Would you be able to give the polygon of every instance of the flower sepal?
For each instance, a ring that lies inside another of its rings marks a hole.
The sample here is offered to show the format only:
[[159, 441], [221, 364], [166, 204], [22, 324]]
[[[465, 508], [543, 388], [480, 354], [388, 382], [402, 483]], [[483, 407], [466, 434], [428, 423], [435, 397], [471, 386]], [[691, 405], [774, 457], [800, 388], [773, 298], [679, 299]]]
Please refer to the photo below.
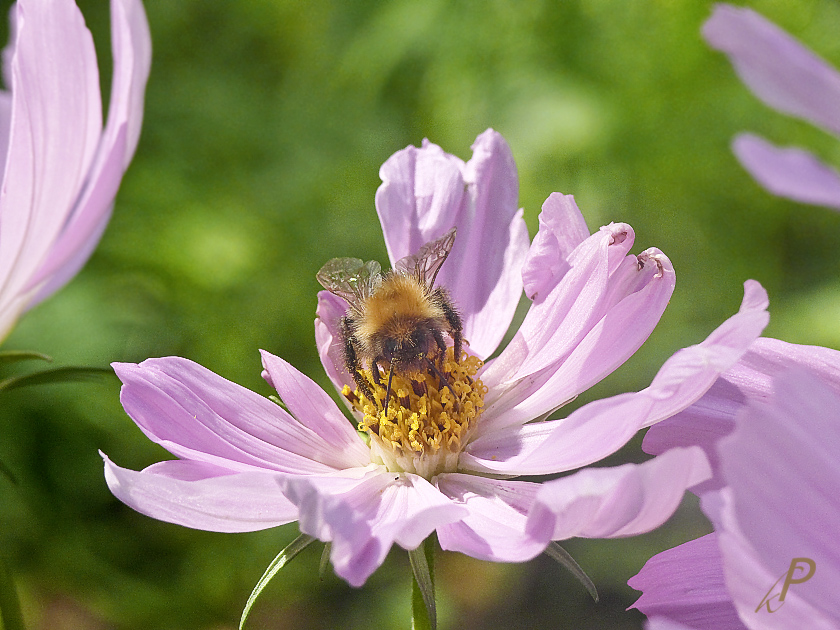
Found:
[[560, 544], [555, 541], [551, 541], [547, 547], [544, 553], [570, 571], [575, 578], [585, 587], [596, 603], [600, 600], [596, 587], [591, 579], [574, 559]]

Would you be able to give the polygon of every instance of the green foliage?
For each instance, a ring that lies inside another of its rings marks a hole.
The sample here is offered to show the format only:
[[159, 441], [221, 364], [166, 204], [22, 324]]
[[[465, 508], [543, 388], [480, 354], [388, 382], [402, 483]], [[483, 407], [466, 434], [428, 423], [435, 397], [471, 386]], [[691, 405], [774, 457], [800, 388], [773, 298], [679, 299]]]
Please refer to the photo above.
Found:
[[[768, 334], [792, 341], [840, 347], [839, 218], [836, 213], [774, 198], [759, 188], [737, 164], [728, 147], [734, 133], [748, 128], [782, 144], [803, 144], [840, 166], [840, 144], [805, 124], [774, 113], [747, 93], [722, 55], [710, 51], [698, 34], [712, 3], [608, 0], [411, 0], [350, 2], [265, 0], [146, 0], [155, 50], [143, 131], [136, 157], [123, 182], [111, 224], [90, 263], [68, 287], [24, 317], [3, 349], [38, 348], [63, 365], [99, 365], [165, 355], [183, 355], [267, 396], [272, 390], [260, 379], [259, 347], [280, 355], [327, 386], [314, 346], [315, 272], [331, 257], [387, 260], [373, 205], [379, 166], [395, 151], [426, 137], [465, 159], [476, 135], [491, 125], [506, 135], [520, 170], [520, 202], [533, 235], [541, 203], [553, 190], [574, 194], [592, 229], [611, 221], [628, 221], [636, 231], [636, 252], [656, 245], [672, 259], [679, 279], [673, 301], [651, 340], [625, 367], [578, 402], [647, 385], [658, 366], [678, 348], [700, 341], [740, 304], [743, 280], [756, 277], [770, 291], [772, 322]], [[118, 382], [104, 378], [99, 382], [54, 384], [4, 393], [0, 426], [0, 459], [19, 481], [16, 486], [0, 475], [0, 548], [14, 570], [28, 628], [87, 628], [204, 630], [233, 627], [267, 560], [297, 534], [295, 525], [247, 535], [194, 532], [134, 513], [110, 496], [103, 479], [99, 448], [121, 465], [139, 469], [169, 456], [147, 440], [120, 408]], [[626, 581], [654, 553], [707, 531], [708, 525], [687, 507], [668, 529], [631, 541], [571, 541], [569, 548], [592, 577], [602, 598], [597, 606], [572, 578], [543, 558], [524, 565], [493, 565], [442, 553], [436, 566], [440, 628], [640, 628], [640, 614], [623, 611], [635, 598]], [[361, 590], [353, 590], [332, 575], [318, 581], [318, 559], [307, 550], [258, 601], [248, 622], [251, 628], [406, 628], [409, 623], [409, 568], [405, 552], [395, 553]], [[758, 0], [749, 4], [789, 30], [840, 66], [840, 6], [832, 0]], [[104, 82], [109, 83], [108, 2], [88, 0], [80, 3], [94, 34]], [[639, 458], [638, 440], [617, 459]]]

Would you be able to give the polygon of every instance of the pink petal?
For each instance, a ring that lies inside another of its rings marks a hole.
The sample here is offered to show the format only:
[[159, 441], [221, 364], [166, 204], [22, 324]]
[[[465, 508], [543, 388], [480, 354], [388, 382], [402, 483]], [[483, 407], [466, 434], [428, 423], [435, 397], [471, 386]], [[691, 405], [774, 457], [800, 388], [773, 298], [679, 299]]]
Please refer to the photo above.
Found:
[[347, 302], [327, 291], [319, 291], [318, 296], [318, 304], [316, 313], [315, 328], [316, 343], [322, 364], [327, 374], [339, 392], [346, 385], [350, 386], [351, 390], [356, 388], [355, 382], [345, 367], [344, 350], [340, 334], [340, 321], [348, 309]]
[[628, 393], [608, 399], [599, 400], [580, 408], [564, 419], [538, 422], [485, 432], [469, 444], [459, 458], [459, 470], [507, 475], [534, 475], [551, 474], [575, 469], [596, 462], [613, 453], [627, 443], [639, 429], [640, 418], [644, 418], [650, 407], [650, 402], [636, 394]]
[[12, 62], [15, 51], [18, 28], [18, 9], [16, 5], [12, 5], [12, 7], [9, 11], [9, 27], [8, 40], [6, 45], [2, 51], [2, 76], [3, 84], [8, 87], [12, 82]]
[[4, 172], [8, 149], [11, 120], [11, 115], [12, 99], [10, 93], [0, 90], [0, 172]]
[[[695, 630], [743, 630], [747, 627], [740, 621], [725, 583], [721, 558], [716, 534], [710, 534], [660, 553], [648, 560], [640, 572], [627, 582], [631, 587], [644, 592], [631, 608], [636, 608], [649, 617], [657, 617], [684, 624]], [[657, 627], [651, 623], [648, 627]]]
[[474, 157], [463, 167], [469, 200], [454, 223], [458, 228], [458, 235], [449, 260], [440, 271], [440, 283], [450, 289], [452, 297], [464, 316], [464, 336], [469, 342], [471, 351], [484, 360], [495, 351], [508, 329], [522, 293], [521, 269], [529, 248], [529, 236], [522, 212], [518, 207], [518, 180], [511, 150], [500, 134], [490, 128], [478, 137], [472, 147]]
[[570, 268], [567, 258], [591, 234], [577, 206], [572, 195], [564, 195], [555, 192], [550, 195], [543, 205], [539, 218], [539, 230], [529, 250], [522, 272], [523, 282], [526, 296], [533, 301], [540, 301], [562, 278]]
[[[688, 626], [671, 620], [664, 617], [650, 617], [644, 626], [644, 630], [701, 630], [698, 628], [692, 628]], [[735, 626], [730, 630], [735, 630], [739, 627]], [[723, 627], [722, 630], [728, 630], [727, 628]]]
[[[503, 393], [494, 399], [490, 397], [476, 436], [502, 427], [517, 425], [548, 414], [604, 378], [631, 357], [653, 330], [673, 293], [675, 278], [670, 261], [659, 250], [648, 250], [639, 256], [637, 264], [635, 257], [627, 257], [633, 265], [625, 265], [610, 279], [611, 304], [603, 317], [589, 330], [566, 358], [506, 390], [503, 385], [499, 386]], [[494, 383], [482, 374], [482, 379], [492, 388]]]
[[792, 199], [799, 202], [830, 207], [840, 210], [840, 172], [824, 164], [807, 151], [796, 148], [779, 148], [759, 137], [749, 134], [738, 135], [733, 144], [733, 151], [744, 168], [766, 189], [773, 194]]
[[389, 258], [392, 265], [398, 260], [417, 251], [424, 244], [440, 236], [453, 226], [466, 200], [463, 163], [459, 158], [446, 153], [437, 145], [424, 141], [422, 148], [410, 146], [392, 155], [380, 168], [380, 177], [383, 183], [376, 192], [376, 206], [382, 227]]
[[[729, 594], [744, 624], [754, 630], [784, 630], [795, 627], [805, 627], [811, 630], [832, 630], [837, 628], [837, 620], [831, 618], [804, 599], [796, 586], [788, 591], [781, 610], [777, 607], [781, 586], [790, 567], [789, 562], [781, 575], [775, 575], [744, 533], [740, 529], [734, 511], [732, 488], [725, 487], [720, 492], [704, 494], [701, 504], [707, 514], [713, 513], [716, 524], [718, 544], [723, 564], [723, 571]], [[802, 577], [805, 566], [798, 562], [795, 577]], [[770, 598], [770, 607], [775, 613], [768, 613], [764, 597]]]
[[370, 466], [365, 469], [348, 470], [332, 476], [300, 476], [288, 477], [282, 482], [284, 493], [301, 510], [299, 519], [301, 532], [332, 543], [331, 560], [337, 574], [354, 586], [361, 586], [369, 576], [384, 560], [392, 544], [396, 543], [407, 549], [415, 548], [438, 527], [461, 518], [466, 511], [449, 500], [424, 479], [415, 475], [390, 473], [379, 467]]
[[50, 252], [49, 257], [30, 281], [30, 288], [49, 278], [33, 301], [32, 306], [55, 292], [73, 277], [92, 254], [109, 220], [113, 202], [123, 175], [133, 156], [139, 137], [143, 116], [143, 99], [151, 61], [151, 43], [146, 15], [140, 0], [111, 0], [112, 39], [114, 67], [108, 118], [88, 179], [58, 239]]
[[91, 256], [103, 234], [111, 217], [113, 204], [124, 170], [118, 158], [125, 150], [125, 129], [123, 128], [116, 139], [112, 150], [97, 178], [89, 181], [89, 186], [85, 189], [81, 209], [75, 213], [65, 231], [60, 234], [46, 262], [27, 283], [25, 290], [38, 289], [27, 305], [27, 310], [32, 308], [56, 292], [74, 277]]
[[493, 360], [482, 373], [481, 377], [493, 396], [510, 389], [510, 384], [518, 381], [564, 359], [603, 315], [607, 304], [610, 275], [619, 266], [615, 262], [623, 259], [633, 242], [633, 230], [625, 224], [613, 224], [602, 229], [587, 239], [572, 252], [567, 261], [572, 267], [541, 301], [532, 305], [520, 329], [499, 357]]
[[676, 449], [639, 465], [628, 464], [614, 468], [588, 468], [567, 477], [543, 483], [529, 514], [526, 530], [533, 539], [547, 544], [551, 540], [561, 540], [573, 537], [608, 538], [632, 536], [651, 531], [666, 521], [679, 506], [686, 489], [710, 477], [711, 470], [701, 448], [693, 447], [686, 449]]
[[297, 508], [282, 495], [275, 475], [267, 472], [236, 472], [202, 462], [175, 460], [158, 463], [140, 472], [117, 467], [103, 454], [106, 481], [113, 494], [132, 509], [156, 519], [196, 529], [223, 532], [244, 532], [262, 530], [297, 520]]
[[[676, 446], [698, 445], [704, 448], [714, 470], [718, 470], [717, 442], [734, 428], [736, 415], [749, 399], [764, 400], [772, 395], [773, 378], [795, 365], [805, 368], [819, 377], [824, 384], [840, 396], [840, 352], [828, 348], [791, 344], [770, 338], [758, 338], [737, 364], [723, 374], [703, 397], [687, 409], [662, 422], [651, 427], [646, 434], [643, 444], [645, 452], [656, 455]], [[717, 472], [713, 482], [699, 486], [693, 490], [699, 494], [721, 487], [724, 481]]]
[[724, 483], [719, 473], [719, 460], [716, 446], [718, 441], [734, 429], [735, 416], [744, 403], [744, 394], [725, 378], [721, 376], [699, 401], [672, 417], [650, 427], [643, 440], [643, 451], [653, 455], [658, 455], [676, 447], [700, 446], [704, 450], [715, 474], [712, 478], [691, 490], [698, 495], [721, 487]]
[[79, 10], [71, 0], [62, 0], [48, 4], [23, 2], [17, 4], [17, 27], [16, 48], [11, 64], [12, 113], [8, 150], [0, 202], [0, 269], [7, 270], [0, 294], [0, 309], [14, 299], [44, 259], [63, 226], [88, 173], [101, 132], [101, 108], [98, 71], [92, 39]]
[[740, 77], [760, 99], [775, 109], [810, 121], [840, 136], [840, 73], [784, 31], [754, 11], [721, 4], [716, 6], [712, 15], [703, 27], [703, 34], [710, 45], [728, 55]]
[[275, 389], [283, 402], [297, 421], [321, 438], [322, 442], [329, 444], [338, 456], [334, 458], [336, 467], [363, 467], [370, 463], [370, 449], [362, 441], [356, 431], [331, 398], [316, 383], [282, 359], [262, 350], [261, 352], [263, 364]]
[[438, 277], [437, 284], [447, 287], [463, 318], [465, 339], [469, 340], [471, 351], [483, 358], [492, 353], [504, 335], [511, 321], [522, 290], [520, 269], [528, 248], [528, 234], [521, 212], [517, 210], [518, 187], [515, 166], [509, 147], [498, 133], [489, 129], [475, 140], [473, 158], [466, 164], [425, 140], [422, 149], [410, 147], [394, 155], [382, 166], [380, 173], [383, 183], [377, 192], [376, 203], [391, 263], [416, 251], [419, 247], [456, 225], [458, 232], [454, 246]]
[[143, 105], [145, 89], [151, 65], [151, 41], [148, 23], [141, 0], [111, 0], [111, 18], [113, 38], [112, 46], [115, 63], [114, 78], [110, 100], [108, 119], [104, 135], [104, 143], [108, 144], [110, 138], [115, 138], [124, 123], [127, 128], [127, 141], [123, 161], [126, 167], [133, 157], [140, 135], [143, 118]]
[[603, 316], [607, 308], [613, 304], [610, 283], [611, 277], [616, 270], [623, 278], [628, 266], [615, 263], [628, 260], [632, 267], [637, 268], [635, 257], [626, 256], [634, 240], [632, 228], [624, 223], [605, 227], [584, 242], [569, 258], [571, 269], [556, 287], [540, 302], [532, 305], [518, 333], [529, 348], [528, 356], [517, 369], [517, 378], [532, 374], [556, 362], [558, 358], [565, 357]]
[[[767, 294], [757, 282], [749, 281], [745, 285], [745, 294], [740, 311], [721, 325], [703, 343], [678, 351], [664, 364], [649, 387], [637, 393], [630, 393], [592, 402], [578, 409], [565, 419], [499, 429], [503, 421], [497, 420], [493, 431], [485, 429], [468, 445], [458, 462], [462, 469], [503, 474], [547, 474], [569, 470], [595, 462], [617, 450], [639, 429], [671, 416], [693, 404], [710, 388], [720, 374], [733, 366], [743, 355], [767, 323]], [[491, 413], [492, 407], [484, 412]]]
[[438, 489], [456, 503], [467, 508], [470, 512], [461, 520], [439, 527], [437, 531], [440, 544], [444, 550], [460, 552], [478, 559], [499, 562], [524, 562], [542, 553], [547, 543], [536, 541], [524, 533], [528, 510], [540, 485], [532, 482], [499, 480], [471, 475], [455, 473], [439, 475], [435, 480]]
[[751, 280], [744, 283], [745, 291], [741, 307], [738, 313], [728, 319], [699, 344], [679, 351], [666, 361], [647, 390], [655, 402], [643, 426], [649, 426], [681, 411], [700, 398], [723, 372], [731, 368], [746, 352], [749, 347], [759, 336], [769, 321], [767, 293], [758, 282]]
[[[728, 486], [723, 493], [723, 515], [717, 528], [722, 529], [721, 549], [726, 570], [741, 574], [738, 565], [747, 555], [756, 558], [774, 580], [788, 570], [792, 558], [807, 557], [816, 563], [817, 571], [811, 579], [790, 589], [793, 598], [778, 614], [790, 623], [794, 618], [805, 627], [815, 628], [826, 619], [833, 620], [824, 628], [840, 624], [840, 602], [836, 597], [836, 588], [840, 580], [840, 551], [836, 543], [836, 532], [840, 530], [840, 471], [836, 464], [836, 455], [840, 446], [840, 396], [810, 373], [797, 368], [774, 379], [775, 392], [771, 400], [766, 403], [751, 401], [738, 418], [735, 431], [719, 445], [723, 474]], [[758, 602], [771, 585], [736, 585], [727, 572], [727, 582], [742, 616], [758, 590]], [[795, 610], [807, 610], [803, 617], [791, 617]], [[752, 554], [744, 541], [755, 550]]]
[[149, 438], [179, 457], [211, 463], [236, 471], [259, 469], [297, 473], [325, 473], [344, 466], [348, 458], [336, 447], [294, 419], [278, 405], [251, 391], [224, 379], [196, 363], [176, 357], [149, 359], [139, 364], [114, 364], [115, 371], [123, 382], [121, 401], [126, 411]]

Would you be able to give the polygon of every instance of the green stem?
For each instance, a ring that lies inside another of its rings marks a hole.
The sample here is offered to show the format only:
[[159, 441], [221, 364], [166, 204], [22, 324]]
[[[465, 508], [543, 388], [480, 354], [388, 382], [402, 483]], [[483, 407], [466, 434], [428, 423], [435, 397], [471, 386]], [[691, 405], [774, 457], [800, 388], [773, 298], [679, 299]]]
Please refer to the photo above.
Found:
[[2, 619], [2, 626], [4, 630], [25, 630], [25, 627], [17, 594], [11, 573], [8, 568], [4, 560], [0, 558], [0, 619]]
[[434, 563], [435, 537], [430, 535], [417, 549], [409, 551], [409, 556], [413, 572], [412, 589], [412, 630], [436, 630], [436, 609], [434, 587]]

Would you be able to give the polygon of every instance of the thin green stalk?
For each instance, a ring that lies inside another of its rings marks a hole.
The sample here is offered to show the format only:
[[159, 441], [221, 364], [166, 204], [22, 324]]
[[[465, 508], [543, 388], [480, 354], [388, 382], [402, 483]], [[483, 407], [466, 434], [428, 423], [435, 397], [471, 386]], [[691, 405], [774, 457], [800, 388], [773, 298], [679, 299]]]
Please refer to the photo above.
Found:
[[409, 556], [413, 572], [412, 589], [412, 630], [436, 630], [436, 608], [434, 588], [434, 562], [435, 536], [430, 536], [416, 549], [409, 551]]
[[301, 534], [277, 555], [268, 567], [254, 588], [246, 603], [240, 619], [239, 630], [243, 630], [248, 617], [253, 606], [256, 600], [263, 590], [280, 569], [290, 562], [297, 555], [310, 544], [316, 540], [315, 538], [304, 534]]

